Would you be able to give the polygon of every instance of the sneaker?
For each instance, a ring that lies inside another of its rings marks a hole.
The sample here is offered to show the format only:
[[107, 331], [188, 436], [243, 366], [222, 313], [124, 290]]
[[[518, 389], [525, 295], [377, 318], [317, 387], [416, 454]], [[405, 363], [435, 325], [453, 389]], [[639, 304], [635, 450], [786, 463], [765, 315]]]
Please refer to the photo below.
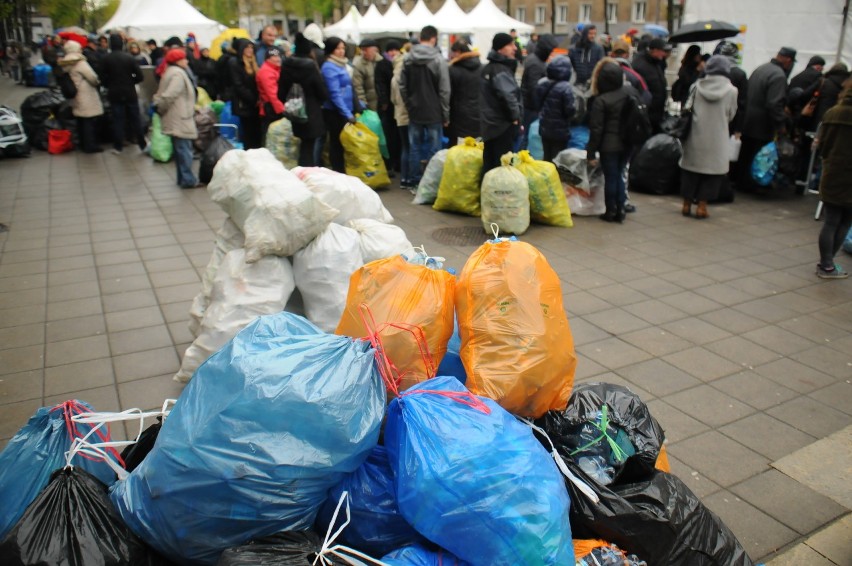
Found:
[[842, 269], [839, 265], [835, 264], [832, 270], [827, 270], [820, 265], [817, 266], [816, 274], [819, 278], [826, 279], [841, 279], [848, 278], [849, 274]]
[[123, 150], [114, 148], [110, 150], [111, 153], [115, 155], [121, 155]]

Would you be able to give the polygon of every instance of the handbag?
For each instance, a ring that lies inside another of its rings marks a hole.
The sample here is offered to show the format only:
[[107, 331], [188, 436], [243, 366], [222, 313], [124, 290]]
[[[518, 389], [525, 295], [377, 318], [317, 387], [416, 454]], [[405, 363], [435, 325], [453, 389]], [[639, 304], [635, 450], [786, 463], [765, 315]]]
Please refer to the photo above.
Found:
[[687, 139], [691, 130], [692, 123], [694, 115], [694, 102], [696, 90], [697, 89], [693, 88], [676, 122], [673, 126], [670, 133], [673, 136], [683, 141]]
[[284, 116], [293, 123], [306, 123], [308, 120], [307, 111], [304, 96], [304, 90], [300, 84], [294, 83], [289, 90], [286, 97]]

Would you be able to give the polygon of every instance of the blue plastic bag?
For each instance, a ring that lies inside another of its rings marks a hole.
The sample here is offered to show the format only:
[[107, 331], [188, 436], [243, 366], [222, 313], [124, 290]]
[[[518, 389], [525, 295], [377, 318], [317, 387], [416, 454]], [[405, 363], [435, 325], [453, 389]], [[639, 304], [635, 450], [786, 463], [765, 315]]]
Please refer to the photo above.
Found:
[[492, 400], [473, 396], [454, 377], [442, 376], [420, 383], [392, 401], [388, 410], [385, 439], [391, 466], [394, 472], [398, 504], [403, 517], [425, 537], [466, 561], [493, 566], [529, 564], [575, 564], [569, 519], [569, 500], [564, 481], [551, 456], [534, 437], [531, 430]]
[[200, 366], [161, 428], [156, 444], [138, 468], [112, 489], [111, 498], [123, 519], [142, 539], [175, 562], [213, 564], [224, 549], [280, 531], [310, 529], [329, 490], [364, 462], [370, 450], [376, 445], [386, 401], [385, 389], [375, 368], [374, 351], [368, 342], [324, 333], [302, 317], [286, 312], [258, 318]]
[[50, 87], [50, 79], [52, 71], [50, 66], [44, 63], [33, 66], [34, 78], [34, 86], [39, 87]]
[[751, 176], [755, 183], [761, 186], [769, 186], [778, 171], [779, 158], [776, 144], [774, 141], [769, 143], [759, 150], [752, 163], [751, 170]]
[[231, 102], [229, 101], [225, 103], [219, 116], [219, 123], [236, 126], [236, 128], [219, 128], [220, 134], [227, 139], [231, 141], [237, 141], [237, 133], [240, 129], [240, 121], [239, 117], [233, 114]]
[[590, 134], [590, 129], [586, 126], [572, 126], [570, 129], [570, 137], [567, 148], [571, 148], [585, 150], [589, 140]]
[[468, 564], [460, 560], [451, 554], [441, 549], [431, 550], [419, 544], [416, 544], [400, 548], [384, 556], [381, 560], [391, 566], [465, 566]]
[[[48, 484], [52, 473], [66, 465], [65, 452], [71, 448], [72, 435], [66, 423], [66, 414], [75, 414], [92, 410], [89, 405], [79, 401], [74, 401], [51, 408], [41, 407], [9, 442], [0, 456], [0, 540], [15, 525], [29, 505]], [[108, 486], [116, 481], [115, 473], [107, 464], [77, 455], [72, 463], [92, 474]], [[92, 425], [77, 424], [75, 437], [83, 437], [90, 431]]]
[[845, 252], [852, 254], [852, 229], [847, 233], [847, 234], [842, 247]]
[[531, 123], [528, 139], [528, 144], [527, 148], [533, 158], [537, 160], [543, 160], [543, 143], [540, 134], [540, 121], [537, 119]]
[[346, 545], [373, 556], [380, 556], [401, 547], [424, 539], [405, 521], [398, 508], [393, 486], [393, 477], [385, 446], [375, 446], [366, 461], [353, 473], [346, 476], [343, 481], [330, 491], [328, 499], [319, 512], [317, 522], [318, 532], [326, 532], [344, 490], [348, 492], [351, 517], [351, 521], [338, 538]]
[[454, 321], [454, 331], [448, 343], [446, 352], [437, 370], [437, 375], [456, 377], [463, 385], [466, 381], [467, 376], [460, 356], [461, 340], [459, 332], [458, 322], [457, 317]]

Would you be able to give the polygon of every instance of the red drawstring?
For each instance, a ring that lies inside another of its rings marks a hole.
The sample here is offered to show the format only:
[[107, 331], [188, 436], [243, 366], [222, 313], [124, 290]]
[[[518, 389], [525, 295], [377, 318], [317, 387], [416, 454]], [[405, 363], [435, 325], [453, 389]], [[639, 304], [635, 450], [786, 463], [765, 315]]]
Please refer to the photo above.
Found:
[[419, 394], [430, 394], [447, 397], [459, 403], [470, 407], [487, 415], [491, 414], [491, 410], [480, 398], [468, 391], [459, 392], [459, 391], [420, 390], [410, 390], [399, 395], [400, 397]]
[[[92, 412], [88, 408], [75, 400], [69, 400], [53, 407], [50, 411], [62, 410], [67, 430], [72, 444], [76, 438], [83, 438], [91, 429], [82, 431], [78, 428], [78, 424], [71, 418], [73, 416]], [[110, 442], [111, 436], [108, 423], [94, 432], [94, 435], [103, 442]], [[114, 447], [108, 447], [103, 449], [112, 456], [122, 467], [126, 467], [125, 463], [118, 452]], [[83, 452], [78, 452], [79, 455], [92, 461], [102, 461], [102, 458], [91, 456]]]

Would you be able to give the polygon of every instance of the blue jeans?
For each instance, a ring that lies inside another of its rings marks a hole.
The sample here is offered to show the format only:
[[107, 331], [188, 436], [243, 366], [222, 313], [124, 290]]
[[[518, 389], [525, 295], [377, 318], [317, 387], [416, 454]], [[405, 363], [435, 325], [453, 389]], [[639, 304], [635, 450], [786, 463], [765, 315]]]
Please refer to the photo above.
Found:
[[440, 123], [428, 124], [418, 124], [410, 123], [408, 127], [409, 145], [409, 178], [414, 185], [418, 184], [422, 176], [422, 171], [421, 162], [428, 162], [432, 157], [436, 153], [441, 149], [442, 126]]
[[626, 200], [626, 190], [623, 175], [627, 162], [628, 155], [626, 151], [621, 152], [601, 152], [600, 157], [600, 161], [605, 182], [605, 198], [607, 211], [614, 211], [619, 208], [624, 208]]
[[175, 160], [177, 168], [177, 184], [183, 188], [192, 188], [199, 182], [192, 171], [193, 151], [192, 140], [175, 137], [172, 137]]

